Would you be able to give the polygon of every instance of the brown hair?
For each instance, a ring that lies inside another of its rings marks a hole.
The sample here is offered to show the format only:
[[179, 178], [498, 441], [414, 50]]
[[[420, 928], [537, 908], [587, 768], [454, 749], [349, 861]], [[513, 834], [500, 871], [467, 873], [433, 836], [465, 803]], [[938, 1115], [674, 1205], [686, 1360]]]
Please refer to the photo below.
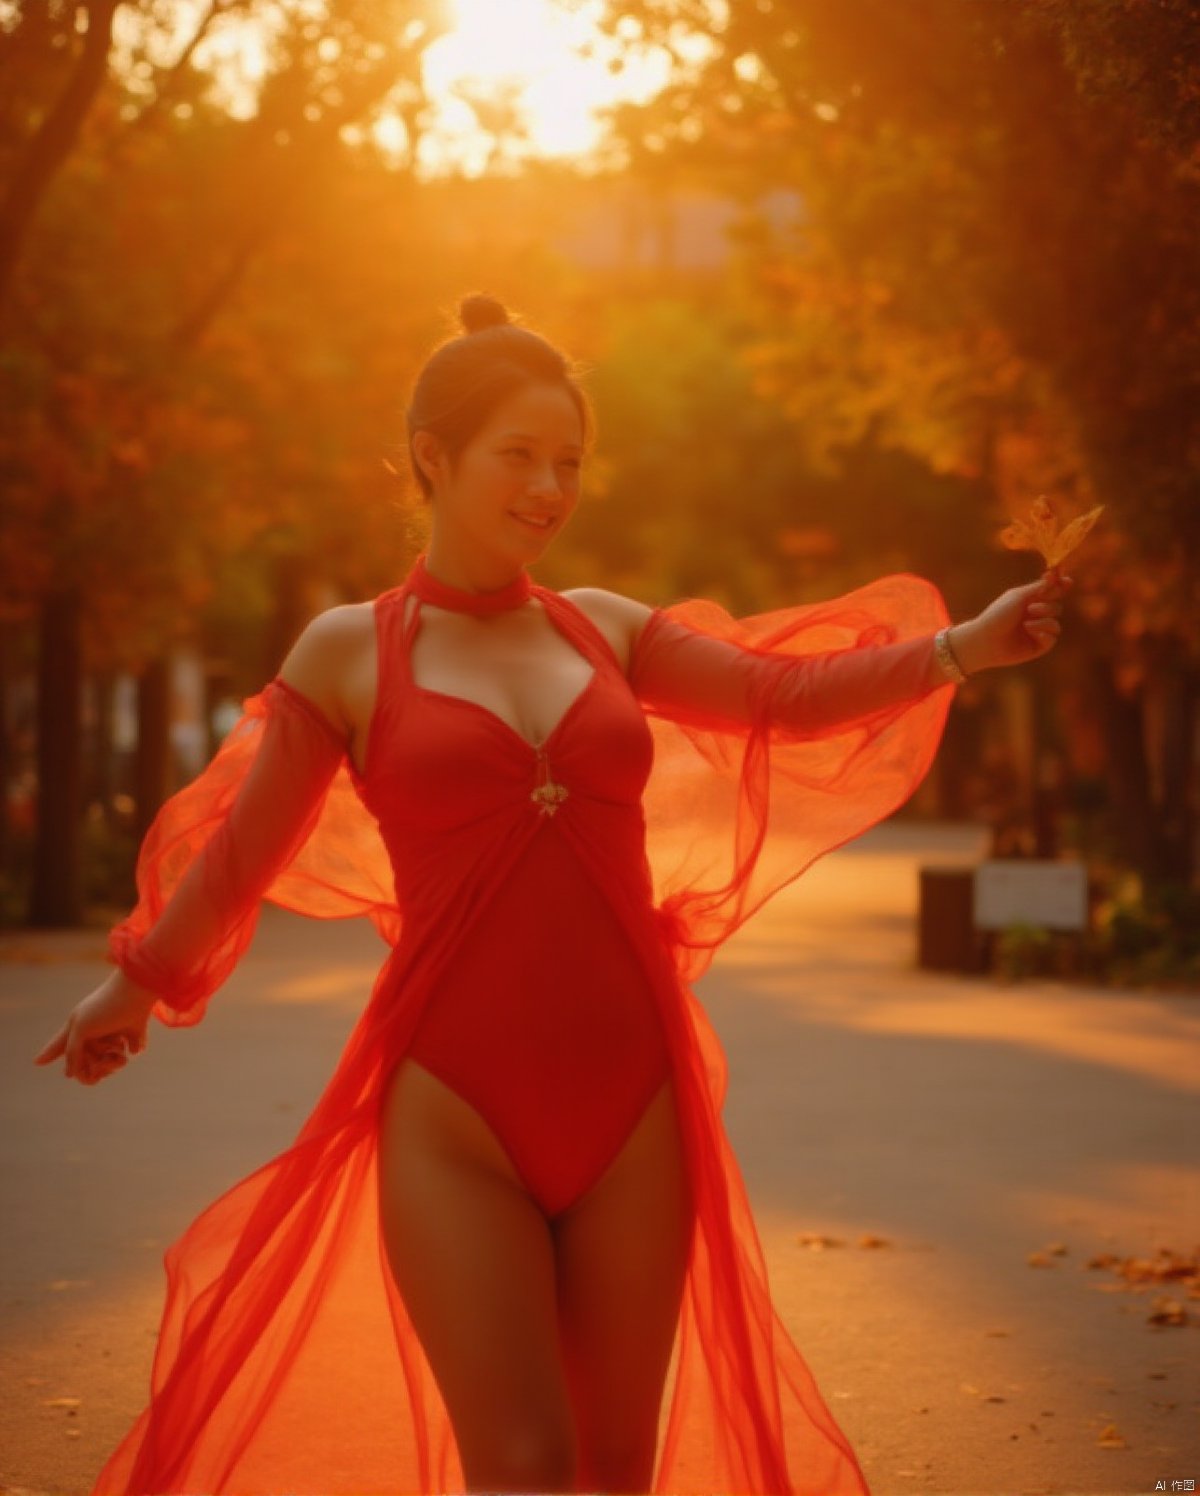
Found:
[[418, 430], [428, 430], [438, 438], [453, 462], [501, 402], [530, 383], [558, 384], [568, 392], [580, 413], [585, 447], [593, 435], [594, 422], [588, 398], [577, 382], [580, 371], [543, 337], [511, 321], [503, 304], [489, 295], [477, 293], [463, 298], [458, 313], [463, 332], [444, 341], [430, 356], [415, 381], [406, 413], [409, 465], [426, 501], [432, 498], [432, 485], [412, 455], [412, 436]]

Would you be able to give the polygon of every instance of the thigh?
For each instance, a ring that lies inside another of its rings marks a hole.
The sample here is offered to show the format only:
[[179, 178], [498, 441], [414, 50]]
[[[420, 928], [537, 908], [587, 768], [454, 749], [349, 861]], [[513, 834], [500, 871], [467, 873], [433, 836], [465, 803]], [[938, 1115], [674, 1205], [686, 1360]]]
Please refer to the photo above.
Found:
[[574, 1457], [574, 1430], [558, 1341], [553, 1244], [546, 1221], [480, 1119], [455, 1093], [413, 1061], [404, 1061], [392, 1076], [381, 1114], [379, 1189], [381, 1225], [391, 1272], [446, 1403], [468, 1479], [474, 1471], [569, 1466]]
[[579, 1439], [581, 1472], [587, 1488], [648, 1489], [662, 1395], [677, 1323], [690, 1245], [693, 1215], [671, 1081], [667, 1081], [649, 1105], [614, 1162], [592, 1189], [554, 1222], [564, 1354]]

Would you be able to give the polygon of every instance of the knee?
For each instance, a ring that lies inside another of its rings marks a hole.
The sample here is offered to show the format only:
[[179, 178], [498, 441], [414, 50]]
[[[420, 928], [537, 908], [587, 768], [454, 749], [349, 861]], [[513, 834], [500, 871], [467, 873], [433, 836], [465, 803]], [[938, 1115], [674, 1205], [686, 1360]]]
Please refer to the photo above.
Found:
[[468, 1489], [476, 1491], [569, 1492], [574, 1490], [577, 1464], [573, 1431], [556, 1424], [534, 1423], [519, 1424], [514, 1422], [493, 1438], [487, 1448], [463, 1451], [464, 1475]]

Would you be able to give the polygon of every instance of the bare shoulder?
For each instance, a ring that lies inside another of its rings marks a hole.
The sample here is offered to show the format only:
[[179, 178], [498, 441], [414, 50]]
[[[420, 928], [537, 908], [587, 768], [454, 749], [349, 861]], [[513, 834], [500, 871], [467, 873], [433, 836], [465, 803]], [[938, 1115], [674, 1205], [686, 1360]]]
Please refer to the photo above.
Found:
[[579, 607], [608, 639], [626, 674], [634, 644], [653, 609], [640, 601], [606, 589], [594, 587], [568, 589], [563, 594]]
[[278, 671], [280, 677], [311, 700], [342, 735], [350, 732], [354, 725], [353, 713], [348, 706], [350, 684], [356, 676], [364, 656], [374, 645], [374, 611], [372, 602], [336, 605], [314, 616], [300, 633]]

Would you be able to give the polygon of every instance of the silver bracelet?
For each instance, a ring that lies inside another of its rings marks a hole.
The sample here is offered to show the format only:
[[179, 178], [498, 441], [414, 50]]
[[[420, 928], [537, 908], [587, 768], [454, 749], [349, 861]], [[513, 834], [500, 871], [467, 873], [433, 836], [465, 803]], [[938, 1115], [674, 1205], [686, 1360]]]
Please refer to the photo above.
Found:
[[939, 664], [948, 680], [958, 683], [965, 681], [968, 676], [955, 657], [949, 642], [949, 625], [937, 630], [934, 641], [935, 654]]

